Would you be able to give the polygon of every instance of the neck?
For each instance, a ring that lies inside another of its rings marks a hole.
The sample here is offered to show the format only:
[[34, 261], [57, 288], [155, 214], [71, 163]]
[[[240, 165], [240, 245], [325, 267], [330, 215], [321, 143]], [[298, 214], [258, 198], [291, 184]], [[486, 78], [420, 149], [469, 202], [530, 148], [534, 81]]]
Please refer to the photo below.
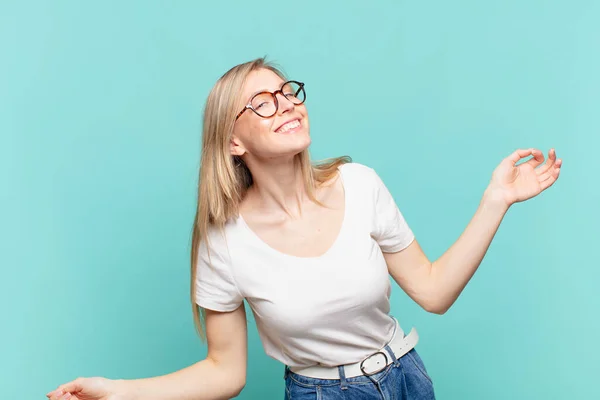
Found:
[[275, 162], [271, 161], [267, 163], [254, 160], [248, 166], [251, 171], [253, 179], [253, 184], [248, 193], [254, 199], [250, 202], [253, 207], [257, 207], [271, 212], [280, 210], [292, 217], [301, 215], [301, 206], [308, 197], [304, 183], [301, 167], [295, 157], [284, 160]]

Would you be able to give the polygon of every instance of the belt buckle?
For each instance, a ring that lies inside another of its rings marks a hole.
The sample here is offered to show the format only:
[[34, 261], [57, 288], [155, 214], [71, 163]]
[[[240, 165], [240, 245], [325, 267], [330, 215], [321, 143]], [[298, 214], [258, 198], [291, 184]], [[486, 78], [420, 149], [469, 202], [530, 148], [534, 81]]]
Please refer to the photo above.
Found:
[[[382, 351], [379, 351], [375, 353], [366, 358], [361, 362], [359, 367], [360, 367], [361, 372], [366, 376], [370, 376], [378, 373], [382, 371], [387, 367], [388, 363], [388, 359], [387, 354]], [[382, 367], [378, 370], [369, 374], [365, 372], [364, 366], [363, 364], [372, 357], [377, 355], [380, 354], [384, 356], [385, 360], [385, 362]]]

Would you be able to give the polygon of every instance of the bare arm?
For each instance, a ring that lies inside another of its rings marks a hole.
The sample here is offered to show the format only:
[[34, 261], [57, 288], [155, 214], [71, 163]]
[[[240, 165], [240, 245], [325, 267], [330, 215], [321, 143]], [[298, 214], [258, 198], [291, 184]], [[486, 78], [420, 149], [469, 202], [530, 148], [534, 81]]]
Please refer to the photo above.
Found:
[[[416, 241], [402, 251], [384, 255], [391, 275], [407, 294], [427, 311], [439, 314], [445, 313], [454, 303], [481, 263], [507, 211], [512, 204], [527, 200], [538, 195], [555, 183], [559, 176], [562, 160], [556, 158], [556, 152], [552, 148], [545, 164], [541, 165], [544, 159], [542, 152], [536, 149], [517, 150], [503, 160], [493, 173], [491, 181], [483, 196], [478, 208], [465, 230], [451, 247], [435, 262], [430, 262]], [[519, 165], [515, 163], [530, 155], [534, 157]]]
[[453, 245], [437, 260], [431, 263], [416, 240], [404, 250], [396, 253], [388, 253], [384, 254], [390, 273], [394, 279], [412, 299], [427, 311], [438, 314], [444, 314], [456, 300], [476, 271], [484, 257], [506, 211], [507, 207], [501, 202], [496, 200], [491, 196], [484, 195], [477, 211], [464, 231]]
[[223, 313], [206, 310], [206, 328], [208, 347], [208, 353], [206, 359], [181, 370], [162, 376], [129, 381], [122, 381], [127, 392], [132, 394], [131, 399], [139, 400], [180, 400], [229, 399], [238, 395], [245, 385], [247, 360], [247, 330], [245, 309], [243, 305], [236, 310], [228, 313]]
[[246, 314], [243, 304], [236, 311], [223, 313], [206, 310], [206, 328], [208, 347], [208, 353], [206, 359], [175, 372], [161, 376], [131, 380], [112, 380], [100, 377], [80, 378], [62, 385], [46, 395], [51, 400], [185, 400], [206, 400], [229, 399], [238, 395], [245, 385], [247, 362], [247, 335]]

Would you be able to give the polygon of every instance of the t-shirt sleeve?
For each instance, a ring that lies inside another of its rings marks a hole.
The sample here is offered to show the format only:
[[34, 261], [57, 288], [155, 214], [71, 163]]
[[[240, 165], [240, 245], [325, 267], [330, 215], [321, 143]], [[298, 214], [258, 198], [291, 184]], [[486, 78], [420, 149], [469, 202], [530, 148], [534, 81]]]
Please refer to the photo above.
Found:
[[[195, 285], [196, 289], [196, 302], [200, 307], [216, 311], [225, 312], [232, 311], [238, 308], [243, 302], [243, 298], [235, 282], [232, 271], [231, 259], [228, 248], [223, 239], [219, 238], [216, 235], [211, 238], [209, 246], [203, 240], [199, 248], [197, 268]], [[209, 258], [208, 247], [210, 247], [210, 260]]]
[[373, 185], [374, 213], [372, 235], [379, 245], [383, 252], [392, 253], [402, 250], [412, 243], [415, 237], [413, 232], [401, 212], [390, 192], [378, 174], [371, 168]]

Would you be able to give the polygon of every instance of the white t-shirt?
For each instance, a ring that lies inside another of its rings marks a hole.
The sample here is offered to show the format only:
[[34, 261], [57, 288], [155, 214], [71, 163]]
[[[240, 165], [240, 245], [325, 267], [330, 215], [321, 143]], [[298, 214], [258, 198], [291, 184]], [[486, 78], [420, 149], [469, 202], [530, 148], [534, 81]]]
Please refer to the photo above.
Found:
[[389, 315], [391, 289], [388, 271], [382, 252], [394, 252], [402, 250], [414, 240], [414, 236], [385, 185], [373, 169], [358, 163], [348, 163], [339, 167], [345, 194], [345, 213], [341, 229], [333, 245], [324, 255], [316, 257], [296, 257], [279, 252], [260, 239], [246, 224], [241, 216], [227, 223], [222, 233], [215, 229], [209, 232], [212, 268], [208, 263], [205, 241], [201, 244], [196, 285], [196, 301], [201, 307], [217, 311], [234, 311], [246, 299], [253, 312], [265, 351], [270, 356], [289, 366], [304, 367], [314, 365], [335, 366], [359, 361], [383, 347], [392, 337], [397, 322]]

